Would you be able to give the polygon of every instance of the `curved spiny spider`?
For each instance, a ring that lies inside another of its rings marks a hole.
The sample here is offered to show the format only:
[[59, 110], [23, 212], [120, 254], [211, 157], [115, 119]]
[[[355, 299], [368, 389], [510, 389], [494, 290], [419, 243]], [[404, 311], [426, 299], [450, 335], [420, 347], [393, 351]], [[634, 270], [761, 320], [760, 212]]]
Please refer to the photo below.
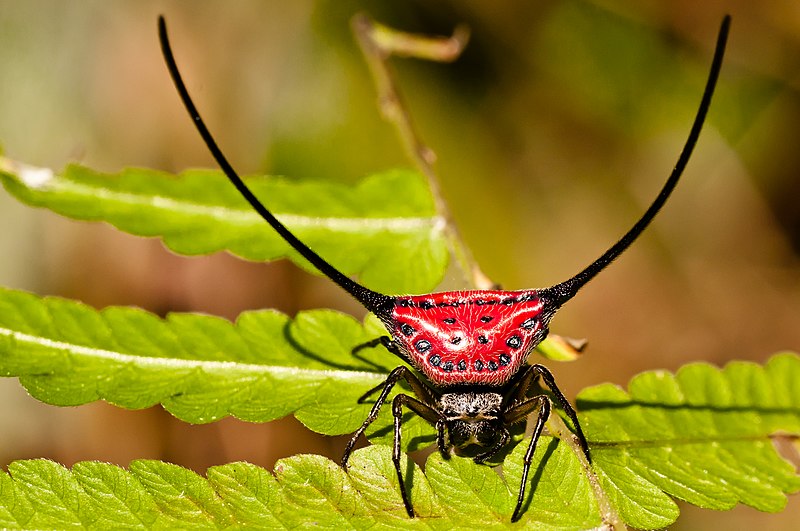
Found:
[[550, 390], [555, 400], [572, 422], [576, 436], [587, 459], [591, 462], [589, 447], [574, 409], [557, 386], [551, 372], [541, 364], [525, 364], [531, 352], [547, 335], [550, 321], [558, 309], [632, 244], [665, 204], [684, 170], [700, 133], [720, 70], [731, 18], [726, 16], [721, 25], [707, 83], [688, 138], [673, 170], [653, 202], [631, 229], [597, 259], [576, 275], [551, 287], [516, 291], [488, 290], [455, 291], [411, 296], [391, 296], [373, 291], [346, 276], [302, 242], [257, 199], [228, 162], [201, 118], [182, 80], [170, 46], [163, 17], [159, 17], [159, 36], [165, 61], [181, 99], [203, 140], [227, 177], [250, 204], [287, 243], [322, 273], [342, 288], [382, 321], [389, 334], [356, 348], [383, 346], [413, 367], [401, 366], [391, 371], [383, 383], [366, 393], [359, 401], [378, 393], [369, 415], [347, 444], [342, 460], [344, 468], [358, 438], [376, 418], [394, 386], [404, 379], [414, 395], [398, 394], [391, 401], [394, 424], [393, 464], [398, 477], [402, 499], [409, 517], [414, 517], [413, 507], [401, 475], [401, 424], [403, 409], [408, 408], [436, 427], [438, 451], [447, 459], [451, 446], [458, 454], [479, 448], [474, 460], [480, 464], [496, 454], [510, 441], [510, 427], [536, 412], [534, 429], [524, 457], [522, 478], [512, 519], [516, 522], [521, 516], [527, 481], [535, 448], [552, 408], [549, 396], [541, 393], [531, 395], [533, 384], [541, 380]]

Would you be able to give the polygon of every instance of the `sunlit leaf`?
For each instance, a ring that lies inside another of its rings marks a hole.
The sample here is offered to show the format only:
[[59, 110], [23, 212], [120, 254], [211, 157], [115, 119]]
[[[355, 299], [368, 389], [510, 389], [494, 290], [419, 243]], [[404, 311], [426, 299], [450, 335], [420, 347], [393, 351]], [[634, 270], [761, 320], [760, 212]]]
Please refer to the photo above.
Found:
[[[44, 168], [35, 168], [0, 158], [0, 178], [8, 191], [27, 204], [46, 208], [73, 219], [108, 222], [121, 230], [135, 235], [161, 238], [167, 247], [180, 254], [195, 255], [226, 251], [250, 260], [262, 261], [288, 257], [311, 269], [241, 197], [219, 170], [190, 170], [176, 176], [154, 170], [131, 168], [116, 174], [103, 174], [78, 165], [70, 165], [58, 174]], [[395, 170], [368, 177], [353, 187], [327, 182], [299, 182], [279, 177], [251, 177], [247, 182], [268, 207], [304, 242], [346, 274], [358, 276], [369, 288], [388, 293], [419, 293], [433, 290], [443, 277], [448, 261], [448, 251], [427, 185], [421, 175], [410, 171]]]
[[[235, 325], [205, 316], [178, 314], [162, 320], [139, 310], [112, 308], [98, 312], [75, 302], [6, 290], [0, 291], [0, 372], [18, 378], [34, 396], [54, 404], [71, 405], [103, 399], [131, 408], [158, 403], [190, 422], [208, 422], [229, 414], [258, 422], [292, 413], [314, 430], [328, 434], [353, 432], [363, 421], [371, 404], [356, 404], [357, 397], [385, 377], [369, 361], [346, 358], [347, 345], [369, 337], [360, 323], [338, 313], [318, 311], [300, 315], [294, 322], [275, 312], [250, 312]], [[521, 524], [532, 529], [585, 529], [607, 523], [607, 506], [629, 525], [639, 528], [663, 528], [679, 517], [674, 498], [719, 511], [743, 503], [764, 511], [780, 511], [786, 503], [786, 494], [800, 490], [800, 476], [774, 450], [770, 437], [800, 435], [800, 357], [781, 353], [764, 365], [735, 362], [721, 369], [705, 364], [689, 364], [675, 374], [654, 370], [633, 378], [627, 391], [608, 384], [585, 389], [577, 400], [580, 419], [589, 440], [598, 492], [577, 457], [565, 443], [544, 435], [534, 455]], [[129, 473], [110, 465], [80, 463], [71, 472], [49, 461], [20, 461], [9, 466], [10, 477], [0, 474], [0, 522], [7, 527], [106, 527], [109, 521], [132, 522], [131, 526], [262, 526], [293, 527], [310, 521], [365, 530], [378, 522], [393, 527], [447, 528], [467, 518], [481, 528], [507, 527], [516, 500], [528, 438], [505, 458], [503, 478], [490, 468], [456, 456], [444, 460], [437, 452], [429, 458], [424, 475], [410, 463], [402, 466], [419, 519], [407, 521], [390, 456], [390, 408], [385, 408], [369, 435], [378, 444], [354, 454], [349, 475], [322, 456], [296, 456], [276, 464], [277, 479], [259, 467], [235, 463], [210, 470], [208, 480], [173, 465], [151, 461], [132, 462]], [[409, 413], [403, 431], [404, 446], [423, 447], [433, 443], [433, 429]], [[302, 344], [331, 339], [331, 364], [306, 352]], [[197, 332], [209, 318], [218, 341], [201, 348]]]
[[800, 491], [800, 480], [792, 466], [777, 455], [770, 439], [780, 433], [800, 435], [800, 359], [794, 354], [774, 355], [764, 367], [751, 363], [733, 362], [721, 369], [702, 363], [686, 365], [674, 375], [665, 371], [653, 371], [640, 374], [631, 381], [627, 392], [610, 384], [589, 388], [579, 394], [577, 402], [583, 428], [591, 443], [593, 457], [603, 487], [613, 498], [624, 520], [635, 527], [646, 528], [665, 527], [679, 514], [677, 508], [663, 493], [699, 506], [721, 510], [743, 503], [763, 511], [776, 512], [786, 505], [785, 493]]
[[[347, 349], [373, 338], [350, 316], [331, 311], [315, 311], [299, 314], [294, 322], [278, 311], [258, 311], [242, 313], [236, 324], [214, 317], [197, 314], [170, 314], [164, 319], [139, 309], [112, 307], [99, 311], [74, 301], [0, 288], [0, 374], [18, 377], [31, 395], [45, 402], [60, 406], [77, 405], [101, 399], [126, 408], [137, 409], [160, 404], [180, 419], [195, 423], [212, 422], [229, 415], [260, 423], [293, 413], [313, 430], [328, 434], [349, 433], [361, 424], [371, 405], [355, 403], [359, 396], [382, 381], [385, 376], [366, 361], [343, 354]], [[302, 348], [307, 336], [330, 345], [341, 344], [349, 337], [352, 345], [328, 360]], [[304, 327], [309, 321], [325, 321], [327, 328]]]

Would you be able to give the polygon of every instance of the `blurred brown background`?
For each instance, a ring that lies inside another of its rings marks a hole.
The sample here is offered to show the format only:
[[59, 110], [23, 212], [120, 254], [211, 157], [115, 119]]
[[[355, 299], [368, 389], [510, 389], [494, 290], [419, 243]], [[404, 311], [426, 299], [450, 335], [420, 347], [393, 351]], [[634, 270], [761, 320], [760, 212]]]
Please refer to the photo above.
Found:
[[[352, 182], [368, 173], [407, 163], [392, 128], [379, 117], [372, 83], [349, 31], [348, 18], [361, 9], [390, 25], [412, 31], [447, 34], [460, 21], [472, 27], [472, 40], [461, 61], [449, 66], [397, 61], [401, 83], [423, 136], [438, 154], [443, 187], [462, 231], [485, 272], [509, 289], [551, 285], [577, 272], [620, 236], [646, 207], [674, 163], [697, 107], [722, 14], [734, 15], [728, 53], [710, 117], [683, 182], [662, 215], [628, 254], [591, 284], [553, 321], [553, 332], [591, 340], [585, 356], [575, 363], [551, 365], [569, 398], [586, 386], [608, 381], [624, 385], [633, 374], [646, 369], [675, 369], [689, 361], [763, 360], [780, 349], [800, 350], [800, 91], [800, 4], [796, 0], [688, 2], [589, 0], [493, 2], [241, 1], [237, 2], [95, 1], [76, 2], [0, 0], [0, 144], [9, 158], [56, 169], [73, 160], [111, 172], [131, 165], [173, 170], [214, 165], [180, 106], [160, 57], [156, 33], [156, 15], [166, 15], [175, 49], [194, 97], [236, 167], [243, 171]], [[328, 281], [307, 275], [288, 263], [249, 264], [224, 255], [187, 259], [169, 254], [159, 242], [119, 234], [105, 225], [77, 223], [22, 206], [3, 193], [0, 203], [0, 285], [77, 298], [97, 307], [134, 304], [156, 312], [197, 310], [233, 318], [243, 309], [275, 307], [287, 312], [330, 306], [361, 315], [359, 308]], [[14, 379], [0, 380], [0, 465], [21, 458], [48, 457], [65, 464], [95, 458], [125, 465], [134, 458], [160, 458], [203, 471], [209, 466], [241, 458], [265, 466], [299, 451], [340, 456], [342, 441], [313, 435], [291, 419], [258, 426], [229, 419], [207, 426], [187, 426], [158, 409], [129, 412], [99, 403], [63, 410], [30, 399]], [[675, 529], [748, 528], [794, 529], [800, 513], [800, 498], [794, 497], [783, 515], [763, 515], [745, 507], [723, 514], [686, 507]]]

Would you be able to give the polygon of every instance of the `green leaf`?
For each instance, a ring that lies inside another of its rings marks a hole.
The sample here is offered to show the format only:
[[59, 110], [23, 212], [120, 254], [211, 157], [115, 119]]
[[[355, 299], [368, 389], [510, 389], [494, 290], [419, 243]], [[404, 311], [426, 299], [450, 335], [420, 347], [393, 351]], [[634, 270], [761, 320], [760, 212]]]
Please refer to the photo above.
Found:
[[[294, 321], [275, 311], [247, 312], [235, 324], [206, 315], [172, 314], [164, 320], [142, 310], [114, 307], [99, 311], [72, 301], [0, 288], [0, 375], [16, 376], [35, 398], [57, 405], [76, 405], [101, 399], [132, 409], [160, 404], [180, 418], [192, 422], [210, 422], [230, 414], [250, 421], [266, 421], [292, 413], [314, 431], [328, 434], [351, 433], [364, 421], [371, 404], [357, 404], [358, 397], [382, 381], [393, 356], [378, 348], [365, 359], [350, 355], [352, 347], [374, 337], [374, 322], [364, 326], [348, 316], [324, 310], [301, 313]], [[675, 374], [655, 370], [633, 378], [627, 391], [607, 383], [582, 391], [576, 403], [590, 444], [599, 491], [593, 488], [578, 459], [565, 446], [545, 436], [534, 455], [523, 520], [535, 528], [578, 529], [601, 524], [602, 507], [610, 507], [626, 523], [643, 529], [669, 526], [679, 515], [673, 498], [720, 511], [743, 503], [764, 511], [779, 511], [786, 505], [786, 494], [800, 490], [800, 481], [793, 467], [776, 455], [770, 439], [777, 434], [800, 435], [800, 359], [792, 353], [774, 356], [765, 367], [736, 361], [721, 369], [702, 363], [684, 366]], [[345, 476], [334, 464], [316, 456], [287, 461], [278, 467], [278, 480], [255, 468], [220, 469], [209, 486], [201, 477], [172, 465], [144, 460], [131, 465], [132, 478], [112, 465], [80, 464], [70, 472], [49, 461], [23, 461], [10, 466], [11, 479], [0, 473], [0, 523], [9, 527], [107, 527], [108, 522], [127, 522], [134, 527], [218, 527], [243, 522], [292, 527], [313, 517], [344, 527], [365, 528], [375, 517], [370, 507], [406, 525], [393, 468], [387, 454], [372, 454], [368, 463], [353, 461], [354, 477]], [[415, 522], [459, 522], [468, 517], [482, 527], [506, 526], [519, 488], [525, 440], [506, 458], [505, 481], [489, 468], [455, 456], [447, 461], [434, 453], [427, 465], [427, 481], [411, 464], [403, 467], [421, 518]], [[433, 428], [411, 412], [405, 412], [402, 448], [418, 449], [433, 444]], [[385, 407], [367, 434], [384, 452], [392, 439], [390, 408]], [[280, 510], [289, 500], [306, 500], [293, 511]], [[222, 491], [231, 502], [219, 501]]]
[[160, 512], [173, 521], [180, 527], [201, 528], [213, 527], [222, 528], [229, 526], [235, 522], [227, 507], [207, 481], [196, 473], [176, 465], [150, 460], [141, 460], [131, 463], [130, 472], [153, 498]]
[[[292, 513], [284, 510], [284, 496], [276, 481], [275, 477], [266, 470], [248, 463], [238, 462], [209, 468], [207, 475], [212, 486], [225, 503], [236, 522], [245, 527], [264, 529], [289, 527], [286, 523], [292, 521]], [[295, 515], [294, 520], [299, 520]]]
[[[0, 374], [17, 377], [34, 397], [55, 405], [76, 405], [100, 399], [128, 408], [143, 408], [159, 403], [179, 418], [195, 423], [210, 422], [229, 415], [252, 421], [267, 421], [292, 413], [314, 431], [327, 434], [351, 433], [364, 421], [371, 404], [358, 404], [356, 399], [386, 376], [374, 363], [350, 355], [351, 347], [374, 337], [352, 318], [329, 310], [301, 313], [293, 322], [276, 311], [245, 312], [235, 324], [205, 315], [171, 314], [164, 320], [141, 310], [113, 307], [98, 311], [76, 302], [0, 288]], [[796, 356], [788, 354], [774, 357], [764, 369], [754, 364], [734, 363], [721, 370], [702, 364], [687, 365], [674, 375], [664, 372], [647, 372], [633, 379], [628, 393], [610, 384], [587, 389], [577, 399], [584, 429], [590, 441], [601, 481], [612, 496], [620, 489], [619, 511], [642, 527], [664, 526], [677, 515], [676, 508], [662, 492], [701, 506], [724, 509], [741, 502], [763, 510], [779, 510], [786, 501], [783, 494], [797, 489], [797, 479], [783, 475], [785, 464], [773, 454], [768, 437], [777, 432], [800, 433], [800, 370]], [[434, 433], [426, 421], [406, 412], [402, 447], [415, 449], [431, 445]], [[390, 409], [385, 407], [367, 435], [374, 441], [390, 444], [392, 438]], [[751, 469], [729, 468], [739, 455], [755, 463]], [[377, 348], [373, 358], [386, 365], [395, 358]]]
[[[43, 168], [34, 168], [0, 157], [0, 178], [8, 191], [25, 204], [46, 208], [73, 219], [108, 222], [121, 230], [135, 235], [161, 238], [166, 246], [179, 254], [194, 255], [225, 251], [250, 260], [264, 261], [287, 257], [313, 271], [253, 210], [219, 171], [189, 170], [178, 176], [147, 169], [126, 169], [117, 174], [103, 174], [78, 165], [70, 165], [58, 174]], [[367, 287], [386, 293], [417, 293], [431, 291], [442, 280], [448, 261], [448, 253], [439, 218], [435, 214], [432, 197], [422, 176], [415, 172], [395, 170], [367, 177], [354, 187], [327, 182], [298, 182], [279, 177], [252, 177], [246, 180], [255, 193], [300, 239], [346, 274], [359, 276]]]
[[94, 462], [79, 462], [72, 467], [72, 474], [81, 488], [92, 501], [92, 506], [95, 511], [93, 526], [100, 528], [146, 528], [175, 526], [179, 522], [163, 514], [151, 496], [134, 476], [118, 466], [106, 463]]
[[[568, 446], [553, 438], [546, 438], [539, 444], [534, 455], [523, 509], [524, 513], [521, 521], [537, 529], [588, 529], [600, 526], [602, 521], [600, 509], [591, 489], [588, 478], [581, 467], [579, 459]], [[521, 480], [523, 458], [530, 439], [526, 439], [523, 443], [518, 445], [505, 461], [503, 472], [509, 486], [510, 492], [509, 498], [515, 503]]]
[[579, 394], [577, 401], [582, 426], [589, 440], [601, 484], [626, 522], [639, 528], [655, 528], [667, 526], [677, 517], [678, 509], [667, 495], [703, 507], [721, 510], [743, 503], [763, 511], [778, 512], [787, 504], [785, 494], [800, 491], [800, 479], [791, 465], [778, 456], [770, 438], [782, 433], [797, 436], [800, 432], [800, 359], [793, 353], [774, 355], [763, 368], [753, 363], [731, 362], [723, 370], [704, 363], [689, 364], [673, 375], [663, 370], [642, 373], [631, 381], [627, 392], [610, 384], [589, 388]]
[[[78, 302], [0, 288], [0, 375], [19, 377], [21, 383], [35, 399], [58, 406], [73, 406], [101, 400], [132, 410], [160, 404], [179, 419], [194, 423], [209, 423], [228, 416], [261, 423], [291, 414], [315, 432], [331, 435], [353, 433], [366, 417], [372, 403], [358, 404], [358, 398], [385, 378], [387, 372], [402, 362], [383, 348], [370, 349], [354, 357], [351, 349], [381, 334], [373, 323], [366, 327], [349, 316], [329, 310], [301, 311], [294, 320], [274, 310], [241, 313], [235, 325], [224, 319], [207, 315], [171, 313], [164, 320], [139, 308], [111, 307], [98, 311]], [[422, 419], [407, 412], [402, 448], [412, 450], [428, 447], [434, 440], [434, 430]], [[385, 408], [367, 433], [367, 437], [390, 445], [392, 437], [391, 408]]]
[[13, 477], [16, 489], [24, 493], [32, 509], [31, 519], [25, 522], [26, 527], [35, 528], [81, 528], [91, 524], [94, 520], [87, 495], [79, 488], [76, 480], [68, 470], [54, 462], [43, 460], [19, 461], [9, 464], [9, 471]]
[[471, 522], [479, 529], [489, 529], [500, 526], [509, 522], [512, 507], [511, 492], [503, 480], [491, 468], [484, 466], [476, 466], [468, 459], [453, 457], [445, 461], [437, 452], [429, 457], [426, 467], [426, 473], [432, 489], [441, 501], [444, 510], [454, 521]]
[[[787, 353], [774, 356], [764, 367], [735, 361], [721, 370], [706, 364], [687, 365], [675, 375], [661, 371], [645, 372], [632, 380], [627, 392], [613, 385], [599, 385], [581, 392], [578, 402], [593, 456], [592, 479], [571, 447], [549, 436], [543, 436], [534, 454], [519, 528], [572, 530], [593, 528], [609, 523], [615, 512], [630, 527], [657, 528], [671, 525], [679, 515], [673, 497], [707, 508], [725, 509], [742, 502], [764, 511], [778, 511], [786, 504], [786, 494], [800, 490], [800, 478], [790, 464], [779, 457], [769, 441], [777, 433], [797, 437], [800, 432], [800, 356]], [[218, 528], [223, 527], [292, 528], [309, 525], [331, 528], [453, 529], [468, 523], [472, 529], [508, 528], [522, 474], [522, 461], [530, 439], [525, 439], [512, 450], [504, 463], [502, 476], [491, 468], [454, 455], [444, 460], [437, 451], [428, 458], [425, 475], [403, 455], [401, 467], [418, 519], [406, 518], [389, 447], [377, 444], [354, 452], [347, 474], [334, 462], [320, 456], [302, 455], [278, 461], [274, 474], [251, 464], [236, 463], [210, 468], [207, 479], [180, 467], [155, 461], [134, 461], [127, 471], [112, 465], [89, 462], [76, 464], [71, 471], [47, 460], [18, 461], [9, 465], [9, 475], [0, 472], [0, 525], [10, 528], [108, 528], [110, 522], [128, 527]]]
[[[138, 409], [160, 404], [180, 419], [194, 423], [208, 423], [229, 415], [250, 421], [263, 422], [293, 414], [314, 431], [331, 435], [353, 432], [363, 421], [372, 405], [357, 403], [357, 398], [386, 378], [374, 364], [348, 354], [352, 347], [373, 338], [354, 318], [332, 311], [301, 312], [294, 321], [277, 311], [244, 312], [234, 324], [220, 318], [196, 314], [170, 314], [164, 319], [139, 309], [112, 307], [99, 311], [74, 301], [0, 288], [0, 375], [16, 376], [33, 397], [54, 405], [73, 406], [101, 399], [125, 408]], [[373, 349], [373, 359], [398, 360], [383, 349]]]
[[344, 470], [328, 459], [321, 456], [309, 455], [301, 455], [276, 462], [276, 476], [283, 490], [288, 511], [301, 515], [305, 522], [325, 523], [333, 528], [341, 529], [354, 528], [357, 521], [368, 516], [364, 506], [360, 502], [359, 495], [352, 487]]
[[401, 469], [404, 473], [404, 483], [409, 490], [414, 506], [415, 514], [419, 517], [414, 522], [408, 519], [399, 491], [399, 485], [391, 457], [391, 451], [386, 446], [371, 446], [354, 453], [349, 463], [348, 477], [352, 485], [360, 494], [362, 502], [374, 519], [390, 528], [413, 529], [418, 528], [431, 529], [452, 529], [458, 526], [458, 521], [450, 519], [443, 512], [439, 501], [432, 490], [430, 485], [418, 466], [405, 456], [401, 457]]

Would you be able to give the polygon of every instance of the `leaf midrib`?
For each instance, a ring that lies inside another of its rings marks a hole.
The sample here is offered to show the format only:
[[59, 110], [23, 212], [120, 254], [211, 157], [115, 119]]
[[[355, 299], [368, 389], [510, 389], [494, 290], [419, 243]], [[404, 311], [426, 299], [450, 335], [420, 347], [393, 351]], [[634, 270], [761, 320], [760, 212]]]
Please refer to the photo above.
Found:
[[[64, 192], [127, 204], [160, 208], [194, 216], [199, 215], [221, 220], [225, 223], [251, 225], [263, 223], [261, 217], [249, 207], [236, 208], [229, 206], [208, 206], [159, 195], [147, 195], [124, 192], [81, 184], [64, 179], [55, 179], [42, 186], [39, 190]], [[362, 233], [366, 231], [417, 232], [421, 230], [428, 231], [438, 231], [443, 224], [439, 216], [419, 217], [349, 217], [309, 216], [293, 214], [283, 214], [276, 212], [276, 216], [287, 225], [297, 228], [309, 228], [324, 227], [339, 232]]]
[[675, 446], [735, 442], [751, 442], [766, 441], [783, 434], [772, 432], [767, 434], [754, 435], [718, 436], [683, 438], [635, 440], [600, 441], [590, 440], [591, 450], [613, 450], [620, 447], [627, 448], [659, 448]]
[[367, 371], [350, 371], [338, 369], [314, 369], [284, 366], [243, 363], [234, 361], [190, 360], [175, 358], [166, 358], [132, 355], [40, 337], [0, 327], [0, 336], [12, 337], [16, 342], [39, 345], [73, 354], [134, 364], [168, 368], [200, 368], [214, 370], [235, 370], [239, 372], [246, 371], [256, 373], [273, 374], [280, 373], [307, 378], [314, 381], [327, 377], [333, 377], [339, 380], [350, 380], [362, 382], [366, 379], [371, 379], [377, 382], [385, 378], [384, 374]]

